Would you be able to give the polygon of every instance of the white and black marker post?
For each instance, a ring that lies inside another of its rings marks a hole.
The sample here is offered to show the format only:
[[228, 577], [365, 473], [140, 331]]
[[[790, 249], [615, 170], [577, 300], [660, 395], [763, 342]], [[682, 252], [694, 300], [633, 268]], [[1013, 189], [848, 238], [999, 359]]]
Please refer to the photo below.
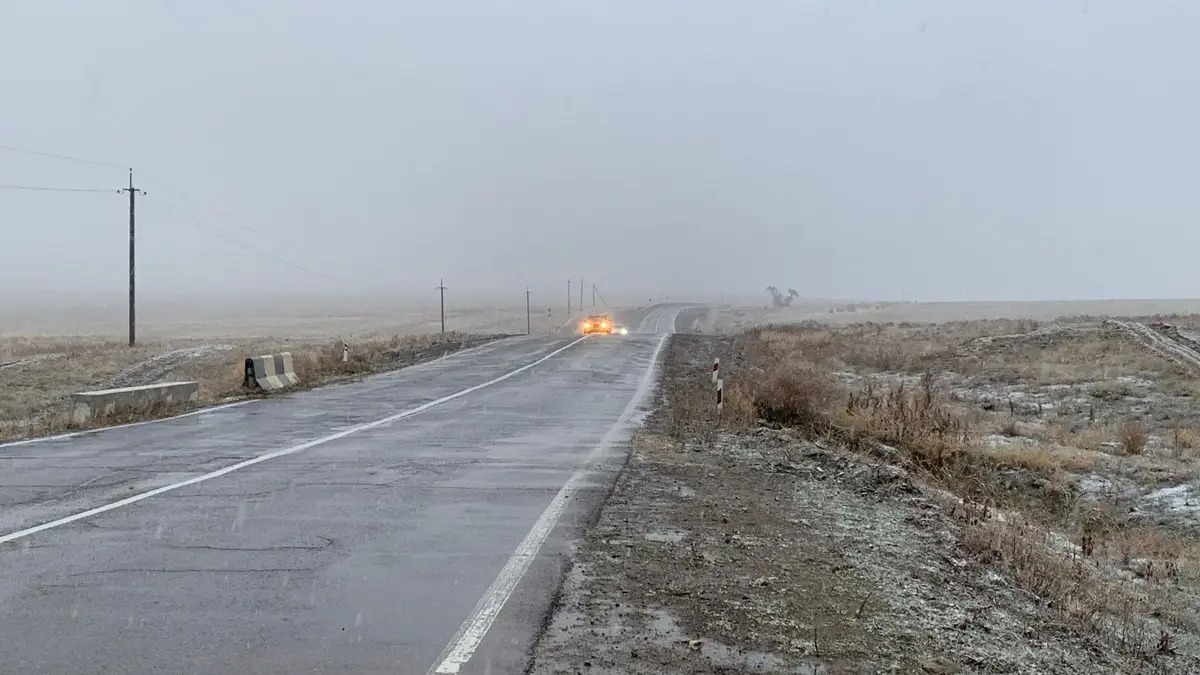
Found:
[[711, 379], [714, 384], [718, 382], [719, 378], [719, 370], [720, 362], [719, 358], [714, 358], [712, 369]]
[[349, 347], [347, 342], [344, 339], [342, 342], [343, 359], [343, 363], [348, 362], [349, 351]]
[[716, 384], [716, 404], [718, 417], [723, 413], [723, 379], [717, 379]]

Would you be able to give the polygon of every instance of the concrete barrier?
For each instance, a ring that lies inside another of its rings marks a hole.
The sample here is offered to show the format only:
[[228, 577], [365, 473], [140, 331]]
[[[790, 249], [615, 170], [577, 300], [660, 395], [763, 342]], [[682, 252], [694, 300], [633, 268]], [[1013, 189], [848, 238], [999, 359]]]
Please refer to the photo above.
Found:
[[267, 391], [274, 391], [298, 384], [299, 380], [295, 372], [292, 356], [290, 352], [250, 357], [246, 359], [245, 364], [243, 387], [261, 389]]
[[198, 401], [199, 382], [192, 382], [177, 382], [77, 393], [72, 395], [73, 406], [72, 419], [75, 424], [82, 424], [90, 420], [107, 416], [120, 409], [129, 409], [133, 410], [146, 409], [158, 404], [175, 405]]

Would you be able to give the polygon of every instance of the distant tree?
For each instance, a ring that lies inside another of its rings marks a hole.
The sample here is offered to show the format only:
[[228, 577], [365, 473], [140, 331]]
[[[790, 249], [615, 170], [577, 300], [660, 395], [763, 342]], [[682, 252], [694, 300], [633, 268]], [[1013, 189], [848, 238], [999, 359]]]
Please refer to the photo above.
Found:
[[771, 285], [766, 287], [767, 294], [770, 294], [773, 307], [782, 307], [790, 305], [791, 297], [785, 298], [776, 286]]

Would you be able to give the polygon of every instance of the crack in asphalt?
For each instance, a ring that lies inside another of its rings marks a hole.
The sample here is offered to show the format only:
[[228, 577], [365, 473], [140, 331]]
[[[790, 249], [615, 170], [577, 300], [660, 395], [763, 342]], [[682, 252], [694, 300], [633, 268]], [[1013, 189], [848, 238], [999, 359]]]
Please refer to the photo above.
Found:
[[115, 568], [71, 573], [65, 576], [71, 577], [92, 576], [98, 575], [131, 573], [164, 574], [213, 573], [223, 574], [292, 573], [316, 572], [322, 566], [308, 566], [301, 567], [247, 568]]
[[187, 499], [221, 497], [224, 498], [251, 498], [269, 496], [287, 490], [290, 486], [281, 487], [264, 490], [238, 493], [225, 491], [217, 492], [179, 493], [167, 493], [159, 496], [163, 499]]
[[177, 544], [167, 544], [167, 548], [179, 550], [205, 550], [239, 552], [279, 552], [295, 550], [324, 550], [333, 546], [336, 541], [332, 538], [321, 536], [322, 544], [316, 545], [281, 545], [262, 547], [250, 547], [207, 545]]

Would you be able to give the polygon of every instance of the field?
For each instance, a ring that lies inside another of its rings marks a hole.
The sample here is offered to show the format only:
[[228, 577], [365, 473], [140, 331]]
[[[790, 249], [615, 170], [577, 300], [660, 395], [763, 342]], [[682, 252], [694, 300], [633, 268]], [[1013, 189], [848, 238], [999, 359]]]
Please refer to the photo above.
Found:
[[717, 329], [723, 332], [734, 332], [769, 323], [799, 323], [810, 320], [832, 325], [846, 325], [858, 323], [939, 323], [996, 319], [1027, 319], [1049, 321], [1072, 316], [1121, 317], [1200, 313], [1200, 300], [1180, 299], [1041, 301], [1011, 302], [938, 302], [932, 303], [835, 301], [828, 302], [801, 301], [790, 307], [775, 308], [742, 306], [724, 308]]

